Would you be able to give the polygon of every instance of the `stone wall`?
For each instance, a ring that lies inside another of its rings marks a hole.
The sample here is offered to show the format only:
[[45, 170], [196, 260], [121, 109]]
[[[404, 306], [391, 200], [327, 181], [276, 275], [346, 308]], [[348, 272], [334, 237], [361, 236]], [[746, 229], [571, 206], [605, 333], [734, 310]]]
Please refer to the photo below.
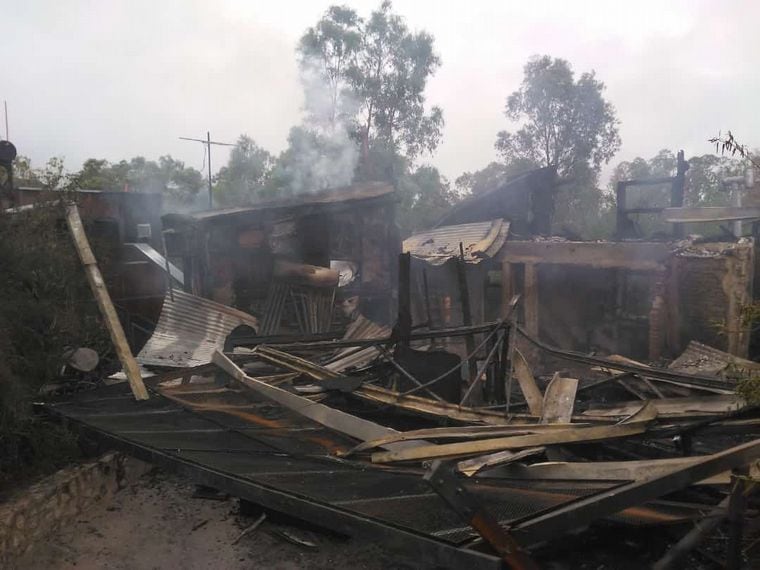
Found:
[[28, 552], [49, 533], [73, 521], [82, 513], [99, 504], [107, 504], [116, 492], [134, 482], [151, 468], [150, 464], [116, 453], [108, 453], [96, 461], [63, 469], [26, 489], [0, 505], [0, 568], [13, 568], [14, 560]]

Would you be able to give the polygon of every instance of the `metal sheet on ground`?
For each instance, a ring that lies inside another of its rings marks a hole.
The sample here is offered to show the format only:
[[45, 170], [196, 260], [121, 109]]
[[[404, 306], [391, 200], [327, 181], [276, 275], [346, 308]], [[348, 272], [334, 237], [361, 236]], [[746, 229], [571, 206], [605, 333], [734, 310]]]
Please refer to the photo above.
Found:
[[[370, 537], [424, 562], [425, 566], [484, 568], [499, 568], [499, 558], [459, 546], [477, 536], [439, 497], [434, 494], [415, 471], [402, 472], [355, 461], [344, 461], [329, 454], [354, 446], [358, 441], [323, 428], [282, 408], [234, 390], [215, 392], [218, 405], [209, 407], [202, 399], [180, 404], [179, 397], [188, 389], [185, 385], [165, 390], [167, 395], [177, 397], [175, 401], [157, 394], [149, 402], [137, 403], [131, 398], [126, 383], [77, 396], [72, 400], [48, 406], [47, 411], [67, 418], [112, 446], [167, 469], [187, 475], [196, 482], [213, 486], [228, 493], [345, 534]], [[547, 487], [527, 489], [518, 485], [470, 480], [463, 484], [490, 507], [503, 525], [609, 488], [608, 484], [568, 489]], [[643, 522], [674, 522], [694, 514], [690, 511], [643, 508], [620, 516], [620, 520]], [[240, 423], [241, 413], [245, 414], [246, 423]]]

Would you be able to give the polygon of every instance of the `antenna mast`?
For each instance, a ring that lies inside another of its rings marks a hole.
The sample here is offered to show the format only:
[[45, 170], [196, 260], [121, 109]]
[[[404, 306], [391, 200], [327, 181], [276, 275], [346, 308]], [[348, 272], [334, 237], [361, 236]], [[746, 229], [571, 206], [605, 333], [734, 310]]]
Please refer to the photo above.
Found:
[[[214, 141], [211, 140], [210, 133], [208, 131], [206, 139], [201, 139], [185, 137], [179, 137], [179, 139], [184, 140], [199, 142], [206, 145], [208, 161], [208, 193], [209, 209], [213, 208], [212, 177], [211, 154], [211, 145], [228, 146], [237, 146], [233, 143], [229, 143]], [[6, 126], [7, 124], [7, 118], [6, 120]]]

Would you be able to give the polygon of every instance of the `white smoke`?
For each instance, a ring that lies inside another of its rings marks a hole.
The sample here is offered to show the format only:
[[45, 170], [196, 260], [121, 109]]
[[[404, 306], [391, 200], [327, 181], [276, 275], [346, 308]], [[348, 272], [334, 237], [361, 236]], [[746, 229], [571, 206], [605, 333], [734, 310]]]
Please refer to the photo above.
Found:
[[355, 118], [360, 104], [342, 79], [330, 76], [319, 61], [307, 59], [301, 62], [301, 77], [305, 98], [306, 127], [293, 129], [290, 139], [290, 156], [285, 169], [292, 193], [302, 193], [349, 185], [353, 180], [360, 155], [359, 145], [352, 133], [356, 131]]

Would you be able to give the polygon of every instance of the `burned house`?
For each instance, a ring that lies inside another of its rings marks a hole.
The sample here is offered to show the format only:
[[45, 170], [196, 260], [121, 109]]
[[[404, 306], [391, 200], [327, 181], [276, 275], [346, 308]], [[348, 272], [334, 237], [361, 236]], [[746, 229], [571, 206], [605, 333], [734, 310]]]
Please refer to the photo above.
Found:
[[164, 234], [170, 259], [184, 269], [184, 291], [245, 311], [258, 317], [262, 334], [289, 332], [312, 333], [329, 330], [336, 296], [347, 301], [359, 297], [362, 314], [385, 324], [392, 318], [395, 285], [396, 259], [400, 244], [395, 222], [395, 194], [391, 186], [377, 182], [295, 196], [245, 207], [213, 210], [184, 215], [168, 214], [163, 217]]
[[[467, 310], [473, 323], [492, 321], [504, 313], [514, 293], [522, 296], [520, 319], [529, 335], [563, 349], [626, 354], [654, 360], [680, 352], [694, 339], [742, 356], [748, 356], [749, 331], [742, 319], [742, 308], [753, 299], [755, 245], [751, 237], [732, 241], [724, 239], [707, 243], [679, 237], [684, 233], [680, 224], [674, 224], [673, 233], [652, 240], [633, 236], [632, 216], [643, 214], [661, 215], [667, 207], [626, 207], [626, 189], [648, 185], [665, 185], [669, 190], [670, 217], [683, 210], [684, 160], [681, 152], [675, 177], [653, 180], [622, 181], [618, 189], [618, 235], [625, 238], [614, 241], [576, 241], [549, 235], [556, 183], [550, 169], [541, 169], [517, 177], [484, 194], [474, 196], [455, 207], [430, 231], [417, 234], [404, 241], [404, 247], [428, 270], [428, 304], [438, 325], [467, 324], [460, 308], [464, 306], [454, 264], [442, 272], [433, 268], [461, 257], [459, 245], [461, 241], [467, 273]], [[506, 225], [509, 237], [490, 230]], [[425, 307], [424, 297], [419, 293], [417, 307]], [[426, 322], [422, 314], [417, 322]]]
[[[419, 568], [534, 568], [545, 561], [565, 559], [567, 536], [601, 540], [578, 555], [590, 560], [600, 548], [617, 549], [623, 537], [660, 537], [666, 527], [690, 545], [693, 521], [744, 497], [731, 468], [757, 474], [760, 442], [747, 434], [760, 424], [740, 392], [736, 371], [757, 375], [759, 365], [695, 342], [667, 368], [641, 364], [624, 357], [606, 358], [544, 345], [549, 335], [568, 334], [558, 342], [575, 342], [620, 306], [619, 288], [642, 290], [643, 338], [653, 347], [668, 346], [675, 324], [697, 329], [746, 295], [753, 251], [751, 239], [701, 245], [694, 240], [578, 242], [531, 233], [533, 201], [522, 198], [522, 217], [480, 205], [478, 196], [458, 211], [490, 211], [504, 217], [481, 221], [462, 218], [407, 239], [401, 256], [393, 219], [394, 197], [391, 188], [371, 184], [246, 208], [164, 217], [169, 256], [184, 268], [184, 289], [169, 289], [155, 334], [137, 357], [120, 352], [129, 381], [82, 393], [43, 408], [101, 442], [262, 507], [265, 513], [281, 513], [337, 533], [377, 542]], [[341, 278], [363, 313], [337, 333], [321, 334], [323, 303], [341, 288]], [[525, 340], [564, 363], [546, 375], [520, 351]], [[640, 568], [659, 558], [682, 556], [690, 547], [662, 545], [636, 555]], [[88, 275], [95, 270], [81, 224], [69, 223]], [[242, 325], [260, 332], [227, 344], [223, 337]], [[556, 315], [580, 313], [581, 333], [565, 327]], [[443, 358], [441, 348], [464, 344], [464, 357]], [[601, 307], [596, 314], [587, 306], [590, 290]], [[155, 373], [144, 384], [137, 362]], [[681, 313], [700, 297], [701, 312]], [[97, 279], [90, 279], [95, 295], [105, 295]], [[722, 549], [734, 557], [739, 548], [730, 544]], [[610, 279], [611, 270], [624, 274], [621, 280]], [[647, 285], [630, 285], [640, 274]], [[741, 434], [726, 446], [727, 433]], [[583, 288], [598, 279], [598, 289]]]

